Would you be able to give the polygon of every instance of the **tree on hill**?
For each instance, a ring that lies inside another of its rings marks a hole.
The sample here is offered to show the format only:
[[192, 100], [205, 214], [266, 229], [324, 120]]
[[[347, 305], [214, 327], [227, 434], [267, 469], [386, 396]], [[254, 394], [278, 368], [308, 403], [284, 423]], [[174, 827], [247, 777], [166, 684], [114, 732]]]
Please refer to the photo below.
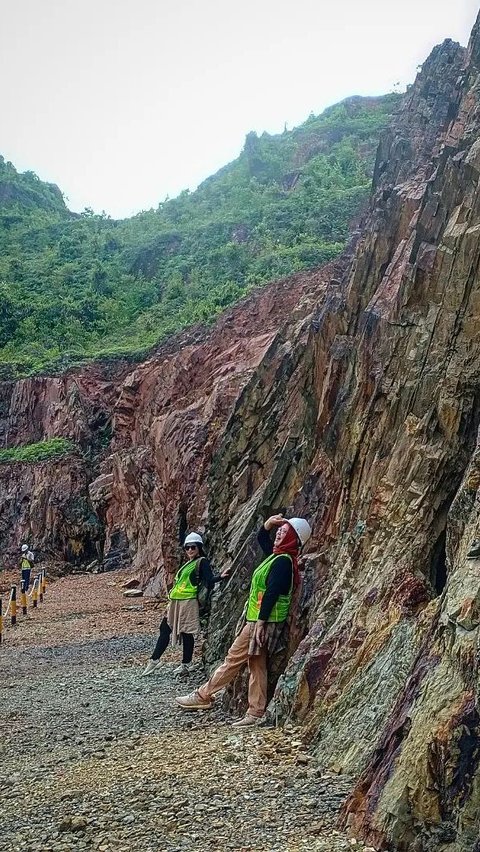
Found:
[[70, 213], [57, 186], [40, 181], [32, 171], [21, 174], [0, 156], [0, 375], [20, 375], [64, 367], [75, 360], [109, 354], [140, 352], [181, 327], [211, 318], [258, 284], [321, 264], [338, 254], [345, 244], [350, 223], [368, 196], [379, 134], [399, 102], [398, 94], [375, 98], [351, 98], [326, 110], [320, 116], [311, 115], [303, 125], [277, 135], [249, 133], [240, 156], [201, 184], [195, 192], [186, 191], [153, 209], [119, 222], [87, 209], [80, 215]]

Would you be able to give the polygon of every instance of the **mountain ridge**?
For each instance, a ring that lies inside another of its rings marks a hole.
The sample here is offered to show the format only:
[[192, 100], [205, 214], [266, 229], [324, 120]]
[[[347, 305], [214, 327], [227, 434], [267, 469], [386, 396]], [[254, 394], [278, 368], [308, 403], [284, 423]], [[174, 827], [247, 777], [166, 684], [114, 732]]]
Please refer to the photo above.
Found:
[[4, 303], [0, 315], [0, 372], [5, 378], [28, 374], [57, 371], [86, 358], [145, 353], [166, 335], [199, 321], [209, 321], [256, 285], [326, 262], [338, 254], [346, 242], [350, 220], [357, 215], [368, 195], [379, 133], [398, 104], [399, 96], [393, 94], [374, 98], [352, 97], [290, 131], [274, 135], [249, 133], [240, 156], [201, 184], [194, 193], [187, 192], [126, 220], [111, 220], [87, 210], [82, 214], [69, 213], [57, 187], [43, 183], [30, 172], [19, 175], [11, 164], [0, 161], [0, 292]]

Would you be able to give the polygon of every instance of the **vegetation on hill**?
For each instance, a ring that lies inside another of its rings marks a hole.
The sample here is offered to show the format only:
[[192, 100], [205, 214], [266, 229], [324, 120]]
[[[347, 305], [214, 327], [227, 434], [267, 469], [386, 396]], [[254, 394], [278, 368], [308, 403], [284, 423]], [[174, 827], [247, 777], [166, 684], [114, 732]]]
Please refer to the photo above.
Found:
[[0, 464], [16, 462], [31, 463], [50, 460], [59, 458], [72, 452], [75, 448], [72, 442], [63, 438], [54, 438], [27, 445], [16, 446], [11, 448], [0, 450]]
[[165, 335], [199, 320], [208, 320], [244, 294], [250, 287], [330, 260], [345, 246], [349, 223], [368, 196], [378, 136], [397, 105], [399, 96], [393, 94], [378, 98], [352, 98], [310, 118], [298, 128], [276, 135], [249, 133], [240, 156], [197, 188], [121, 222], [86, 211], [79, 215], [69, 212], [57, 187], [42, 182], [31, 172], [20, 174], [0, 157], [0, 375], [19, 375], [64, 367], [73, 361], [92, 356], [144, 351]]

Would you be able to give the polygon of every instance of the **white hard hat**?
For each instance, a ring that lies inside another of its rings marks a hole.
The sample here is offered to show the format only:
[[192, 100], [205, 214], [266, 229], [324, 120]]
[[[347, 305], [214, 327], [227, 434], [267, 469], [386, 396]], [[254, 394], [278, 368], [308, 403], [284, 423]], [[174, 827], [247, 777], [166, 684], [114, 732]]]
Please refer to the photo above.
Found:
[[197, 533], [193, 532], [187, 535], [184, 542], [184, 546], [188, 544], [204, 545], [203, 544], [203, 540], [201, 536]]
[[306, 544], [312, 534], [312, 530], [308, 522], [304, 518], [296, 518], [286, 519], [288, 523], [295, 531], [302, 545]]
[[27, 544], [23, 544], [21, 547], [21, 551], [23, 552], [27, 552], [28, 550], [28, 546]]

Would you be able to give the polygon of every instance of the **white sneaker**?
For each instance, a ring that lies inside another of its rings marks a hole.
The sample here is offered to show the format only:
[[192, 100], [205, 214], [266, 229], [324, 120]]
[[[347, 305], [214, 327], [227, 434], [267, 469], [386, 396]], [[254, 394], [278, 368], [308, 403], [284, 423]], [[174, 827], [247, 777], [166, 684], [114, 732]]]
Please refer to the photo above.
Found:
[[257, 717], [250, 715], [248, 712], [245, 716], [238, 721], [233, 723], [231, 727], [238, 728], [248, 728], [257, 726], [262, 722], [262, 717]]
[[160, 660], [156, 660], [150, 659], [147, 664], [147, 665], [143, 672], [141, 676], [147, 676], [153, 673], [160, 663]]
[[197, 691], [195, 691], [185, 696], [176, 697], [175, 700], [177, 704], [186, 710], [197, 710], [210, 709], [213, 705], [213, 698], [207, 699], [202, 699], [199, 695]]
[[176, 675], [185, 677], [189, 675], [190, 673], [190, 665], [188, 664], [182, 663], [176, 668], [175, 668], [173, 673]]

